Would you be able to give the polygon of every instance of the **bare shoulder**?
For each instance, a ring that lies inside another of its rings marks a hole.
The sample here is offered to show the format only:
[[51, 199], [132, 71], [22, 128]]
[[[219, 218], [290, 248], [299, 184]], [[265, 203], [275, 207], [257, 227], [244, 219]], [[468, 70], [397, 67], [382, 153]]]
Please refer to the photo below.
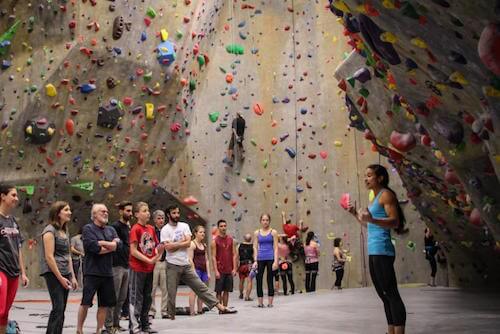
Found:
[[273, 236], [278, 236], [278, 234], [277, 230], [273, 229], [272, 230], [271, 232]]
[[381, 195], [379, 200], [380, 204], [395, 204], [395, 203], [397, 200], [395, 195], [392, 191], [388, 190], [384, 190]]

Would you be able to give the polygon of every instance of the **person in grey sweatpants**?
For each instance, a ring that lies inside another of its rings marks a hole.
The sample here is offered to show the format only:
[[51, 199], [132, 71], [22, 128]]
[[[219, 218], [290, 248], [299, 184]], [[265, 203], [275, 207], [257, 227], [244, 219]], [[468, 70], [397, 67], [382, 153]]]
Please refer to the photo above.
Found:
[[125, 303], [128, 291], [129, 277], [129, 244], [130, 222], [132, 215], [132, 203], [129, 201], [121, 201], [118, 205], [120, 219], [112, 224], [111, 225], [116, 231], [121, 242], [113, 254], [113, 278], [115, 293], [117, 301], [116, 305], [113, 307], [108, 309], [106, 317], [105, 326], [108, 333], [114, 333], [125, 330], [120, 325], [120, 314], [123, 304]]
[[199, 278], [189, 261], [187, 249], [191, 246], [191, 231], [188, 224], [180, 222], [180, 211], [177, 205], [172, 205], [167, 208], [166, 213], [169, 222], [162, 229], [160, 235], [161, 242], [163, 243], [166, 251], [168, 303], [167, 309], [171, 320], [175, 320], [175, 309], [177, 289], [180, 280], [190, 287], [200, 299], [204, 301], [209, 308], [217, 307], [220, 314], [230, 314], [238, 312], [233, 309], [229, 309], [222, 305], [212, 293], [210, 293], [208, 288]]

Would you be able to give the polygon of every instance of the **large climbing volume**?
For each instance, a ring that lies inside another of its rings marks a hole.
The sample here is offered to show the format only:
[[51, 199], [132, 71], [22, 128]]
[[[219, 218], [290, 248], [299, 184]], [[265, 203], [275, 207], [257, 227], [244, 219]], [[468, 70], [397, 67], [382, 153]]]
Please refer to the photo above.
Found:
[[12, 39], [17, 31], [18, 28], [21, 21], [17, 20], [5, 33], [0, 36], [0, 56], [4, 56], [7, 52], [8, 46], [10, 46]]

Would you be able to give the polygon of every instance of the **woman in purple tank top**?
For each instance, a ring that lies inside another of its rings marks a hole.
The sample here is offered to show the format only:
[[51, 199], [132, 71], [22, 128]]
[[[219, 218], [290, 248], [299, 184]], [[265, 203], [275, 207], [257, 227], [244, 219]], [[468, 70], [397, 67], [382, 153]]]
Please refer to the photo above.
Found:
[[257, 277], [256, 275], [257, 285], [258, 307], [263, 308], [263, 282], [264, 270], [267, 271], [268, 299], [268, 307], [273, 307], [274, 288], [273, 281], [273, 271], [278, 269], [278, 232], [270, 227], [270, 214], [262, 214], [260, 218], [261, 228], [254, 233], [254, 262], [253, 267], [257, 269]]
[[[188, 249], [188, 253], [190, 261], [200, 279], [208, 286], [210, 278], [208, 257], [206, 255], [205, 232], [205, 228], [201, 225], [197, 225], [194, 229], [190, 248]], [[202, 315], [203, 311], [203, 301], [197, 298], [194, 292], [190, 292], [189, 298], [190, 314], [195, 316], [195, 299], [197, 299], [197, 313]]]

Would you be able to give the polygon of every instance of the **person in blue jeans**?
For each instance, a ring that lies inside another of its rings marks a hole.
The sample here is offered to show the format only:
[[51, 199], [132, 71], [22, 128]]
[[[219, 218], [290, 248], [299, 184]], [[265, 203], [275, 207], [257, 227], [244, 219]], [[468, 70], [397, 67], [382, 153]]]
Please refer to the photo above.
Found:
[[348, 210], [357, 220], [360, 224], [367, 226], [368, 234], [367, 241], [370, 275], [377, 293], [383, 302], [388, 326], [388, 334], [405, 334], [406, 310], [398, 290], [396, 277], [394, 269], [395, 249], [391, 241], [391, 229], [395, 228], [396, 232], [404, 231], [405, 218], [395, 193], [389, 186], [389, 176], [386, 168], [376, 163], [367, 167], [365, 174], [365, 184], [367, 189], [372, 190], [375, 196], [368, 208], [361, 208], [357, 211], [356, 204], [349, 203]]
[[270, 227], [270, 214], [262, 214], [260, 218], [261, 228], [254, 232], [254, 257], [253, 270], [257, 269], [257, 277], [256, 275], [257, 285], [258, 307], [263, 308], [263, 282], [264, 270], [267, 270], [268, 300], [268, 307], [273, 307], [274, 288], [273, 281], [273, 272], [278, 269], [278, 232]]

